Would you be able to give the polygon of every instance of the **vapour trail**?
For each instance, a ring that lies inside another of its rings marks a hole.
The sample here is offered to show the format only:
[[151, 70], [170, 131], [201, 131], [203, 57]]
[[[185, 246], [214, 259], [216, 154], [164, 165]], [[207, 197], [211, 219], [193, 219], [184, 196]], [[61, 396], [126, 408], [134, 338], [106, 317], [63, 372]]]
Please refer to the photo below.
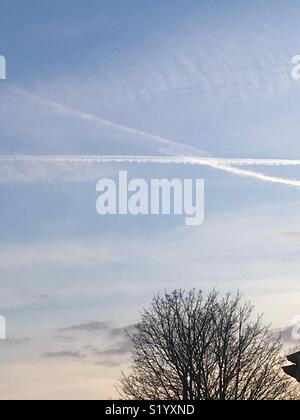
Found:
[[205, 166], [220, 170], [242, 177], [253, 178], [265, 182], [296, 187], [300, 187], [300, 180], [279, 177], [267, 175], [259, 172], [255, 172], [231, 166], [235, 162], [241, 165], [247, 165], [252, 164], [264, 166], [277, 166], [281, 165], [286, 166], [290, 164], [294, 166], [300, 166], [300, 160], [289, 160], [243, 159], [222, 159], [194, 157], [142, 156], [66, 156], [54, 156], [46, 155], [42, 156], [28, 155], [12, 155], [8, 156], [0, 156], [0, 162], [7, 162], [14, 163], [18, 162], [29, 163], [65, 163], [74, 164], [79, 163], [83, 164], [88, 163], [147, 163], [170, 164], [184, 164]]
[[[112, 122], [95, 115], [78, 110], [64, 105], [56, 101], [54, 101], [43, 98], [36, 94], [15, 86], [17, 90], [37, 101], [41, 102], [59, 111], [78, 118], [96, 123], [101, 125], [107, 127], [131, 134], [150, 142], [155, 142], [161, 146], [167, 147], [167, 150], [158, 150], [165, 153], [177, 155], [181, 153], [188, 154], [193, 154], [192, 162], [188, 162], [191, 164], [195, 163], [193, 159], [195, 159], [199, 156], [207, 155], [207, 153], [201, 151], [196, 148], [188, 146], [184, 144], [178, 143], [150, 133], [133, 128], [118, 124]], [[254, 178], [262, 181], [300, 187], [300, 181], [265, 175], [258, 172], [236, 168], [229, 165], [207, 160], [205, 165], [237, 176]], [[202, 161], [198, 163], [204, 165], [204, 161]]]
[[72, 107], [67, 106], [56, 101], [44, 98], [23, 88], [13, 85], [14, 89], [36, 101], [37, 101], [51, 107], [59, 112], [75, 117], [85, 121], [89, 121], [102, 127], [105, 127], [138, 137], [141, 140], [159, 145], [164, 148], [157, 151], [167, 154], [175, 155], [178, 154], [202, 156], [208, 156], [208, 154], [194, 147], [170, 140], [148, 132], [123, 125], [119, 124], [113, 122], [93, 114], [82, 111]]
[[300, 160], [292, 159], [270, 159], [248, 158], [214, 158], [206, 157], [184, 156], [155, 156], [147, 155], [143, 156], [125, 155], [118, 156], [118, 155], [107, 156], [101, 155], [0, 155], [0, 161], [13, 162], [21, 161], [24, 162], [36, 161], [48, 163], [55, 162], [84, 163], [124, 163], [128, 162], [137, 163], [160, 163], [165, 164], [170, 163], [185, 164], [204, 164], [202, 165], [214, 164], [230, 166], [300, 166]]

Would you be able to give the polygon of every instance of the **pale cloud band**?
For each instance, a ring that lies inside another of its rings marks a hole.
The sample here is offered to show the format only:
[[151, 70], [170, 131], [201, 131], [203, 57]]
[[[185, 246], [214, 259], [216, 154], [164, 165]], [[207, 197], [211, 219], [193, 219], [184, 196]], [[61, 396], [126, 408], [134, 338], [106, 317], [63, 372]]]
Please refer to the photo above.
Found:
[[274, 159], [234, 159], [208, 158], [184, 156], [103, 156], [91, 155], [87, 156], [81, 155], [27, 155], [7, 155], [5, 156], [0, 156], [0, 163], [12, 164], [16, 163], [35, 164], [84, 164], [107, 163], [139, 163], [162, 164], [183, 164], [204, 166], [213, 168], [219, 170], [241, 177], [253, 178], [263, 182], [278, 184], [295, 187], [300, 187], [300, 180], [267, 175], [262, 173], [245, 169], [239, 168], [239, 166], [300, 166], [300, 160]]

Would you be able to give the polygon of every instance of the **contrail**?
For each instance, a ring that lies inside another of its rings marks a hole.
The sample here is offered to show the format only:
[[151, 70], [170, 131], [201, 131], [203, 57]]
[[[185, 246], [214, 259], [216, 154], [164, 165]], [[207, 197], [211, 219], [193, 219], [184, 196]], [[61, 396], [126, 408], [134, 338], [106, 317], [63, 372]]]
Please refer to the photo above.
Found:
[[85, 112], [75, 108], [67, 106], [56, 101], [44, 98], [23, 88], [13, 85], [14, 89], [36, 101], [41, 102], [60, 112], [80, 119], [85, 121], [89, 121], [102, 127], [105, 127], [138, 137], [141, 140], [159, 145], [158, 152], [174, 155], [183, 154], [201, 156], [209, 156], [208, 154], [194, 147], [167, 139], [158, 135], [141, 130], [116, 123], [103, 118], [94, 114]]
[[[155, 158], [157, 163], [179, 163], [196, 164], [206, 166], [242, 177], [248, 177], [260, 180], [266, 182], [293, 186], [300, 187], [300, 181], [293, 179], [289, 179], [267, 175], [258, 172], [238, 168], [232, 166], [255, 165], [269, 166], [290, 165], [297, 166], [299, 161], [283, 160], [235, 159], [227, 159], [204, 158], [199, 156], [210, 156], [196, 148], [164, 138], [160, 136], [109, 121], [91, 113], [87, 113], [77, 109], [66, 106], [56, 101], [43, 98], [36, 94], [15, 86], [14, 87], [20, 92], [59, 111], [75, 117], [101, 125], [103, 127], [108, 127], [129, 134], [136, 136], [148, 142], [159, 144], [162, 147], [157, 151], [167, 154], [175, 155], [172, 162], [167, 156], [164, 161], [159, 157], [147, 158], [149, 162], [154, 162]], [[92, 159], [91, 162], [104, 162], [105, 157], [73, 157], [62, 157], [66, 163], [78, 159], [82, 162]], [[146, 162], [145, 157], [110, 157], [112, 162], [124, 161], [131, 162]], [[176, 157], [179, 154], [187, 154], [192, 156], [184, 158], [185, 162]], [[59, 157], [53, 157], [53, 162]], [[109, 157], [105, 158], [108, 163]], [[45, 157], [40, 158], [45, 160]]]
[[122, 156], [74, 155], [65, 156], [47, 155], [8, 155], [6, 156], [0, 156], [0, 162], [13, 163], [21, 162], [26, 163], [65, 163], [74, 164], [79, 163], [83, 164], [94, 163], [144, 163], [167, 164], [182, 164], [206, 166], [242, 177], [253, 178], [265, 182], [279, 184], [296, 187], [300, 187], [300, 180], [272, 176], [261, 173], [235, 167], [231, 165], [242, 166], [252, 165], [263, 166], [300, 166], [300, 160], [261, 159], [229, 159], [207, 158], [183, 156]]
[[210, 164], [226, 166], [300, 166], [300, 160], [286, 159], [268, 159], [248, 158], [244, 159], [238, 158], [217, 158], [188, 156], [155, 156], [147, 155], [143, 156], [122, 155], [121, 156], [115, 155], [108, 156], [100, 155], [0, 155], [0, 161], [13, 162], [21, 161], [22, 162], [36, 162], [36, 161], [48, 163], [58, 162], [81, 163], [124, 163], [128, 162], [137, 163], [160, 163], [165, 164], [170, 163], [185, 164], [208, 165]]

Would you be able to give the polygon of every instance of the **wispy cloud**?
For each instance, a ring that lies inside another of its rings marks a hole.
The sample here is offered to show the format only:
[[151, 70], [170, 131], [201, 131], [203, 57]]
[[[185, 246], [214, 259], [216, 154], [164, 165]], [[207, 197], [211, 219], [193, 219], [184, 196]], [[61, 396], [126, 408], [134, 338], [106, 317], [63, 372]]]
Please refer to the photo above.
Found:
[[110, 334], [115, 337], [123, 337], [123, 336], [128, 334], [131, 335], [136, 331], [136, 325], [134, 324], [124, 327], [120, 328], [113, 328], [110, 330]]
[[99, 366], [107, 368], [114, 368], [118, 367], [123, 364], [122, 362], [118, 361], [106, 360], [102, 360], [104, 361], [99, 361], [94, 363], [95, 366]]
[[1, 343], [2, 344], [6, 346], [20, 346], [24, 345], [29, 344], [31, 343], [32, 339], [28, 337], [23, 337], [25, 338], [9, 338]]
[[281, 236], [286, 238], [289, 239], [299, 240], [300, 238], [300, 231], [284, 231], [286, 232], [281, 232], [280, 234]]
[[[81, 336], [81, 345], [80, 349], [76, 350], [71, 349], [55, 351], [45, 352], [41, 354], [41, 358], [54, 359], [60, 359], [64, 358], [75, 359], [85, 359], [87, 362], [98, 365], [102, 365], [108, 367], [113, 367], [118, 366], [124, 362], [124, 357], [128, 355], [132, 348], [132, 345], [130, 339], [127, 335], [127, 331], [133, 333], [135, 329], [135, 325], [130, 325], [126, 327], [116, 327], [107, 322], [97, 321], [91, 321], [93, 322], [79, 324], [64, 328], [58, 330], [57, 341], [61, 341], [61, 337], [66, 342], [75, 340], [74, 336], [70, 337], [61, 334], [74, 333], [77, 337]], [[94, 344], [83, 345], [83, 333], [87, 334], [86, 337]], [[106, 348], [102, 349], [103, 343], [106, 343]], [[101, 333], [105, 333], [104, 337]]]
[[131, 344], [130, 340], [127, 340], [122, 343], [118, 344], [114, 347], [106, 350], [96, 350], [95, 353], [97, 356], [104, 357], [109, 357], [122, 356], [128, 354], [132, 349], [132, 342]]
[[63, 328], [58, 331], [59, 333], [78, 332], [92, 332], [90, 333], [99, 332], [106, 332], [115, 338], [127, 336], [125, 335], [129, 334], [133, 334], [137, 326], [134, 324], [122, 327], [114, 327], [111, 323], [102, 321], [91, 321], [91, 322], [75, 325]]
[[74, 332], [78, 331], [83, 332], [91, 332], [108, 331], [110, 328], [110, 324], [106, 322], [94, 321], [92, 322], [71, 326], [59, 330], [59, 332]]
[[76, 260], [80, 263], [83, 261], [90, 264], [94, 263], [96, 264], [110, 262], [113, 255], [111, 250], [108, 250], [99, 252], [99, 245], [92, 241], [83, 242], [71, 241], [65, 241], [53, 240], [55, 241], [32, 244], [27, 246], [17, 244], [0, 249], [0, 270], [10, 269], [29, 268], [33, 265], [38, 266], [45, 266], [54, 264], [73, 267], [76, 265]]
[[42, 358], [53, 359], [69, 358], [74, 359], [82, 359], [86, 356], [76, 351], [61, 351], [59, 352], [48, 352], [44, 353], [40, 356], [44, 357]]

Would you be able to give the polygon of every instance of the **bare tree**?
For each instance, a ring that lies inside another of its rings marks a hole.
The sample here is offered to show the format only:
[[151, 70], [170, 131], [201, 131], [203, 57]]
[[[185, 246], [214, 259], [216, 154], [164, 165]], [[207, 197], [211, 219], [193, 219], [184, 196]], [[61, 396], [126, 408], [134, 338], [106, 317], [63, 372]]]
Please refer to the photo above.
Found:
[[294, 386], [293, 382], [286, 378], [282, 372], [282, 340], [274, 336], [270, 327], [263, 325], [262, 317], [256, 317], [251, 303], [243, 303], [239, 294], [235, 296], [228, 294], [224, 298], [214, 291], [206, 296], [201, 292], [175, 290], [173, 293], [155, 297], [149, 310], [144, 310], [135, 334], [131, 337], [133, 348], [131, 373], [122, 375], [119, 388], [121, 396], [126, 399], [151, 400], [262, 400], [295, 399]]

